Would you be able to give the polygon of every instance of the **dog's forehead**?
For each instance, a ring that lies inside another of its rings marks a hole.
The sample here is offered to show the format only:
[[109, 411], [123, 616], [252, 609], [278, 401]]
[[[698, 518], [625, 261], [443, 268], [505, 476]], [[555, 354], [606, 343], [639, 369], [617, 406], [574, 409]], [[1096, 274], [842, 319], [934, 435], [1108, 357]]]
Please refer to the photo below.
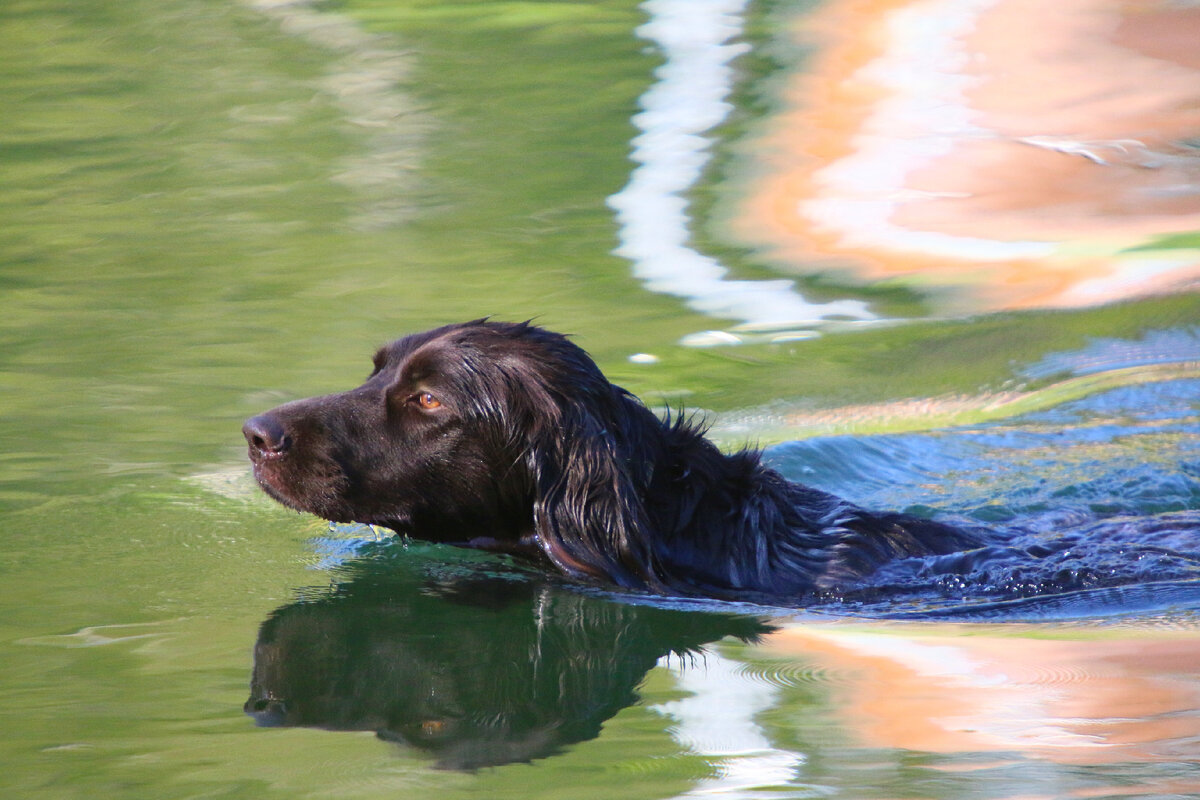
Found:
[[[407, 373], [414, 371], [425, 373], [449, 370], [468, 361], [477, 362], [482, 354], [487, 359], [496, 359], [499, 354], [492, 352], [504, 337], [486, 328], [467, 326], [450, 326], [410, 335], [394, 341], [380, 348], [375, 357], [375, 365]], [[506, 356], [515, 355], [503, 348]], [[481, 363], [474, 363], [475, 368], [481, 367]]]
[[563, 337], [528, 324], [475, 321], [410, 335], [387, 344], [376, 353], [375, 373], [386, 373], [390, 381], [416, 383], [438, 379], [465, 386], [473, 385], [482, 380], [496, 384], [522, 384], [529, 390], [536, 386], [547, 386], [576, 378], [603, 378], [585, 353]]
[[436, 346], [440, 338], [433, 331], [407, 336], [389, 343], [379, 348], [374, 357], [374, 362], [377, 369], [395, 372], [409, 372], [414, 365], [421, 364], [423, 369], [431, 369], [438, 360], [438, 355], [444, 348]]

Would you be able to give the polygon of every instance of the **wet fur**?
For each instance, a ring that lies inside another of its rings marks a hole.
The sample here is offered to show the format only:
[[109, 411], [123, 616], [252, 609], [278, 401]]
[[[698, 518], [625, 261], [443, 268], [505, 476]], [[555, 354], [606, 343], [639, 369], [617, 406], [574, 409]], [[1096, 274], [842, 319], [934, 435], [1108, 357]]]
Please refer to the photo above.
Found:
[[[785, 480], [752, 449], [725, 455], [705, 437], [703, 427], [688, 418], [660, 419], [631, 394], [609, 382], [585, 352], [560, 335], [529, 324], [476, 321], [409, 336], [380, 350], [369, 380], [352, 391], [289, 403], [248, 421], [245, 430], [256, 477], [267, 493], [286, 505], [336, 521], [378, 524], [412, 537], [505, 552], [545, 561], [564, 574], [653, 591], [730, 598], [775, 598], [792, 602], [836, 594], [883, 565], [900, 558], [951, 553], [980, 545], [982, 534], [906, 515], [869, 512], [826, 493]], [[441, 404], [425, 410], [418, 400], [427, 392]]]

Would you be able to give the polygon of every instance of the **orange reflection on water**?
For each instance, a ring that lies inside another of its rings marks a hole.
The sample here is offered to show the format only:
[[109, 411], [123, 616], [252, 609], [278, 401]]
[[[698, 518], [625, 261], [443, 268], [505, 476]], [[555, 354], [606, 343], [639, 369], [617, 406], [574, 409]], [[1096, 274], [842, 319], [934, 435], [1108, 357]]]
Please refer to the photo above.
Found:
[[768, 651], [816, 662], [823, 673], [837, 676], [831, 687], [839, 717], [852, 739], [863, 746], [945, 753], [1012, 752], [1065, 763], [1099, 764], [1126, 761], [1188, 761], [1200, 758], [1200, 634], [1193, 632], [1154, 633], [1146, 631], [1079, 639], [1028, 638], [985, 628], [886, 628], [874, 631], [853, 630], [835, 626], [787, 626], [768, 639]]
[[850, 269], [868, 281], [901, 280], [939, 293], [959, 310], [1089, 305], [1200, 283], [1200, 249], [1138, 249], [1167, 234], [1200, 230], [1200, 14], [1200, 8], [1161, 0], [1057, 0], [842, 0], [805, 17], [799, 35], [819, 48], [785, 93], [786, 108], [756, 150], [765, 166], [733, 224], [739, 235], [777, 262], [794, 269]]

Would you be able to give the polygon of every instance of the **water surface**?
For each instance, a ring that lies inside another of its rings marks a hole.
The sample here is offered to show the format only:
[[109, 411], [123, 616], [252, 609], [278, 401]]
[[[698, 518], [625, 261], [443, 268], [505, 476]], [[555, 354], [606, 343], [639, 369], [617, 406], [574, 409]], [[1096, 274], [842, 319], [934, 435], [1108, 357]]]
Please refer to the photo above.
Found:
[[[575, 335], [612, 377], [653, 404], [706, 411], [723, 446], [757, 441], [785, 474], [868, 504], [997, 525], [1103, 524], [1200, 510], [1198, 295], [1134, 269], [1105, 303], [1013, 311], [984, 260], [967, 263], [963, 285], [881, 277], [843, 253], [782, 262], [730, 221], [754, 196], [772, 126], [801, 107], [787, 87], [826, 63], [802, 31], [836, 13], [871, 15], [870, 3], [706, 5], [683, 30], [673, 3], [486, 3], [362, 0], [333, 4], [180, 0], [123, 2], [20, 0], [0, 7], [0, 341], [0, 562], [5, 588], [0, 603], [0, 788], [13, 797], [590, 797], [970, 797], [1159, 796], [1197, 794], [1197, 596], [1182, 547], [1164, 580], [1062, 593], [1046, 600], [920, 596], [803, 610], [661, 600], [583, 589], [489, 558], [328, 526], [274, 506], [251, 485], [238, 432], [242, 419], [281, 401], [358, 384], [377, 345], [400, 334], [468, 317], [529, 318]], [[1179, 212], [1142, 244], [1187, 259], [1200, 223]], [[1175, 189], [1195, 193], [1185, 133], [1165, 128]], [[1167, 61], [1130, 22], [1103, 43]], [[680, 84], [689, 106], [671, 106], [664, 128], [646, 116]], [[635, 212], [620, 201], [658, 174]], [[685, 53], [701, 65], [671, 84]], [[656, 134], [683, 137], [683, 144], [656, 149]], [[1035, 282], [1048, 272], [1029, 262], [1019, 274]], [[664, 255], [690, 268], [663, 277]], [[1026, 144], [1039, 155], [1095, 160]], [[1121, 239], [1125, 265], [1140, 245]], [[674, 155], [682, 170], [656, 173]]]

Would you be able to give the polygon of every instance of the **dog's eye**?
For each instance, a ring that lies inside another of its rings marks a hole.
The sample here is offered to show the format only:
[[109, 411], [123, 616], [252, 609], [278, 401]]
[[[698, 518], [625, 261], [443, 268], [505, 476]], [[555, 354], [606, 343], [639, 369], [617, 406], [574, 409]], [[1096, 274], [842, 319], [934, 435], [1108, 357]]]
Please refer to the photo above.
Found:
[[422, 408], [426, 410], [432, 410], [438, 408], [443, 404], [432, 394], [428, 392], [422, 392], [413, 398], [414, 402]]

